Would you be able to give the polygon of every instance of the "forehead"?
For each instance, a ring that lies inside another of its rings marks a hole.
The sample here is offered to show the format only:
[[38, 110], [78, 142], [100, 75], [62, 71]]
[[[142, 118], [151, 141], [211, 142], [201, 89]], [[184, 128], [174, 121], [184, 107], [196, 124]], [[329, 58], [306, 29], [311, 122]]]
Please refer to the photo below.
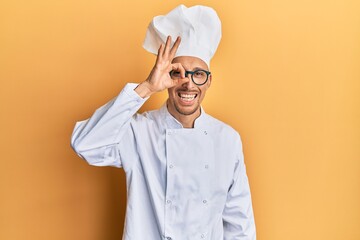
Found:
[[205, 70], [209, 70], [207, 65], [204, 61], [199, 58], [190, 56], [180, 56], [173, 59], [172, 63], [179, 63], [187, 70], [193, 70], [197, 68], [203, 69]]

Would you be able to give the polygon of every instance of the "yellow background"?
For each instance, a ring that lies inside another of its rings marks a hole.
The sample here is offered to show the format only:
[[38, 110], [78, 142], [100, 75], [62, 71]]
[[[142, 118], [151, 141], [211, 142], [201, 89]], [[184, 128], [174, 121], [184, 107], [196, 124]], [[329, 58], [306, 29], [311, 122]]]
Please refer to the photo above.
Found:
[[[212, 62], [213, 82], [203, 106], [207, 112], [230, 124], [241, 133], [250, 181], [259, 240], [360, 240], [360, 2], [356, 0], [318, 0], [200, 1], [185, 0], [185, 5], [206, 4], [216, 9], [223, 23], [223, 39]], [[69, 140], [75, 121], [88, 118], [94, 110], [115, 96], [127, 82], [140, 82], [146, 78], [154, 62], [155, 57], [141, 48], [147, 25], [154, 16], [166, 13], [182, 2], [178, 1], [62, 0], [0, 1], [0, 141], [1, 153], [0, 178], [0, 240], [37, 240], [41, 239], [62, 240], [113, 240], [121, 238], [126, 197], [124, 175], [121, 169], [90, 167], [70, 149]], [[157, 108], [165, 101], [166, 93], [152, 97], [141, 110]]]

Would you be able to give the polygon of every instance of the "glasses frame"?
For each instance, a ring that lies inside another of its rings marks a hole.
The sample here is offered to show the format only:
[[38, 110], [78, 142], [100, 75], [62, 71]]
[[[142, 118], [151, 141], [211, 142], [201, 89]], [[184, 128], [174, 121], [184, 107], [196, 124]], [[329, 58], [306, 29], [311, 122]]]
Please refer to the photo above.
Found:
[[[191, 79], [194, 84], [198, 86], [202, 86], [203, 85], [208, 81], [209, 77], [212, 74], [210, 73], [212, 72], [201, 69], [197, 69], [199, 70], [191, 71], [185, 71], [185, 77], [188, 77], [189, 73], [191, 75]], [[193, 75], [198, 72], [205, 72], [207, 76], [205, 81], [203, 83], [199, 84], [194, 81], [193, 76]], [[174, 71], [175, 70], [171, 70], [169, 74], [170, 74], [170, 77]]]

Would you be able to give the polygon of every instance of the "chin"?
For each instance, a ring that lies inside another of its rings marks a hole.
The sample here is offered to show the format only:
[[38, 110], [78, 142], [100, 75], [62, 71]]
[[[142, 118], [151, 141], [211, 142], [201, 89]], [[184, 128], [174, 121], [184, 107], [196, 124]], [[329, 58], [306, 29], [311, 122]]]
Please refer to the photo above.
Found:
[[195, 113], [199, 110], [199, 106], [198, 104], [195, 106], [190, 108], [188, 107], [180, 107], [176, 104], [175, 103], [175, 108], [177, 112], [183, 115], [191, 115]]

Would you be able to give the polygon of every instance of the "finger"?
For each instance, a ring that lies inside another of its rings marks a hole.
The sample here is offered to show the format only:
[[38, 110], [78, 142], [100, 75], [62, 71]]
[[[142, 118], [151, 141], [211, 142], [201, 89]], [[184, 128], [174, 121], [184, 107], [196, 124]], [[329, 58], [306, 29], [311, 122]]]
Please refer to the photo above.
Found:
[[163, 54], [164, 48], [164, 44], [161, 44], [158, 50], [158, 52], [156, 62], [157, 63], [162, 56]]
[[165, 56], [167, 56], [169, 54], [170, 50], [171, 41], [171, 37], [170, 34], [167, 38], [164, 51], [163, 54]]
[[173, 59], [179, 46], [181, 41], [181, 38], [182, 37], [178, 36], [173, 46], [170, 51], [170, 59]]
[[179, 71], [182, 79], [185, 78], [185, 68], [179, 63], [175, 63], [171, 65], [173, 71], [174, 70]]
[[164, 44], [161, 44], [158, 50], [158, 55], [161, 55], [163, 53], [164, 49]]

